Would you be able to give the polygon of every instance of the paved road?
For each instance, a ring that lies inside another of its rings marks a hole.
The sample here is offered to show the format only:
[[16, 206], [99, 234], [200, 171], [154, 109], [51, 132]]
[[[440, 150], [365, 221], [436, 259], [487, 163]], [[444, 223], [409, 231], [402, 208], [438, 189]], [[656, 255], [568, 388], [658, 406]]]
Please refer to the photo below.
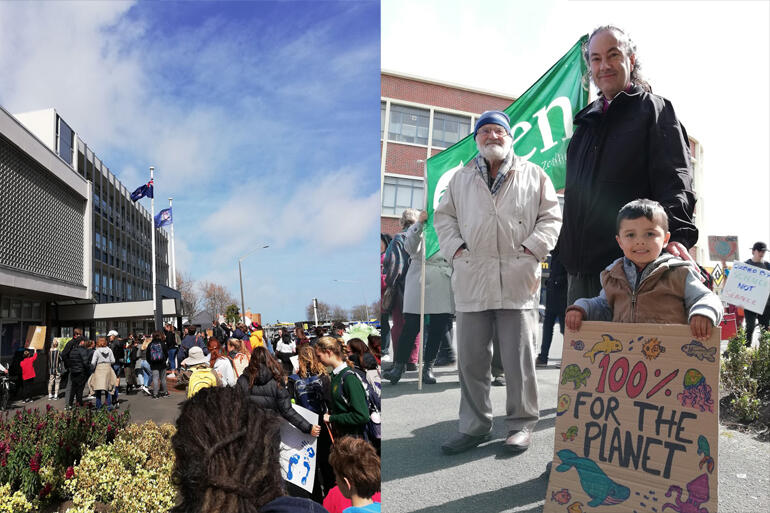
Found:
[[[142, 423], [150, 419], [159, 424], [164, 423], [170, 423], [175, 424], [179, 411], [179, 405], [186, 397], [186, 390], [179, 391], [173, 387], [174, 381], [170, 379], [167, 382], [170, 395], [159, 399], [153, 399], [140, 392], [130, 395], [120, 394], [119, 398], [120, 404], [119, 411], [128, 409], [131, 414], [131, 420], [135, 423]], [[47, 400], [47, 395], [37, 397], [32, 403], [24, 404], [18, 400], [13, 402], [9, 409], [12, 413], [15, 409], [23, 407], [45, 409], [47, 404], [61, 410], [66, 406], [62, 390], [60, 399], [52, 401]], [[125, 380], [121, 379], [121, 383], [125, 384]]]
[[[417, 392], [416, 372], [407, 373], [398, 385], [383, 384], [384, 439], [382, 449], [383, 502], [388, 513], [475, 513], [518, 512], [533, 513], [542, 512], [547, 483], [543, 475], [546, 463], [553, 458], [554, 426], [562, 339], [557, 331], [551, 350], [551, 366], [537, 370], [541, 418], [534, 433], [531, 449], [514, 457], [501, 450], [506, 433], [503, 421], [505, 388], [492, 387], [495, 421], [493, 440], [472, 451], [454, 456], [444, 456], [440, 450], [441, 443], [456, 431], [459, 400], [458, 374], [455, 368], [447, 367], [437, 369], [438, 383]], [[719, 456], [719, 513], [757, 513], [766, 511], [770, 500], [770, 444], [757, 441], [750, 435], [720, 427]]]

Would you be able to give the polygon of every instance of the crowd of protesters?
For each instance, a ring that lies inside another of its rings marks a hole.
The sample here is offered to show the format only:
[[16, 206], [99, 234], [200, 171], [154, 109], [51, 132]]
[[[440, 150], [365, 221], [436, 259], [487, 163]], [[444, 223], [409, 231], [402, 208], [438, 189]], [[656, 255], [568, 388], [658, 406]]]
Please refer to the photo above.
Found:
[[[180, 332], [170, 324], [148, 335], [129, 333], [123, 338], [115, 329], [88, 341], [80, 329], [74, 329], [74, 338], [61, 345], [57, 339], [48, 352], [49, 377], [47, 391], [49, 401], [59, 400], [63, 396], [65, 407], [83, 406], [93, 398], [95, 408], [119, 408], [121, 395], [142, 394], [154, 399], [169, 396], [168, 386], [187, 391], [188, 403], [211, 393], [206, 389], [228, 389], [233, 391], [224, 396], [257, 412], [261, 423], [272, 427], [276, 418], [283, 418], [300, 431], [317, 439], [317, 463], [313, 491], [309, 492], [289, 482], [282, 483], [283, 494], [315, 501], [319, 511], [341, 512], [350, 506], [366, 506], [365, 511], [379, 511], [379, 482], [381, 361], [379, 332], [368, 327], [363, 331], [348, 330], [342, 322], [335, 322], [327, 334], [324, 327], [315, 327], [309, 335], [300, 326], [291, 331], [283, 326], [270, 338], [258, 323], [229, 325], [213, 323], [208, 331], [187, 324]], [[21, 389], [26, 402], [31, 400], [31, 380], [35, 377], [33, 364], [39, 353], [30, 348], [21, 363], [25, 381]], [[294, 402], [318, 415], [316, 423], [307, 422], [292, 406]], [[362, 454], [360, 463], [367, 467], [362, 478], [351, 461], [357, 460], [352, 454]], [[279, 437], [271, 437], [271, 447], [260, 449], [271, 454], [278, 449]], [[345, 448], [335, 460], [332, 456], [338, 448]], [[367, 449], [348, 439], [358, 439]], [[184, 408], [178, 424], [185, 418]], [[372, 479], [377, 466], [376, 483]]]

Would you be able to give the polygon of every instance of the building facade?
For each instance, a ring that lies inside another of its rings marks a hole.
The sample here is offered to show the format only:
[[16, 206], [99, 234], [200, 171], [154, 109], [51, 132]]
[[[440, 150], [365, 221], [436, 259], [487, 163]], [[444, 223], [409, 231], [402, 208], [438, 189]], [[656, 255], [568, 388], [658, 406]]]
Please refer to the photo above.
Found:
[[69, 336], [74, 327], [82, 327], [90, 338], [115, 328], [124, 336], [129, 330], [149, 331], [153, 328], [151, 235], [155, 233], [158, 309], [166, 317], [179, 315], [180, 294], [169, 286], [168, 237], [164, 229], [153, 229], [153, 218], [143, 206], [130, 200], [130, 192], [54, 109], [12, 115], [0, 108], [0, 267], [0, 360], [7, 360], [24, 342], [29, 326], [47, 326], [47, 340], [54, 336]]

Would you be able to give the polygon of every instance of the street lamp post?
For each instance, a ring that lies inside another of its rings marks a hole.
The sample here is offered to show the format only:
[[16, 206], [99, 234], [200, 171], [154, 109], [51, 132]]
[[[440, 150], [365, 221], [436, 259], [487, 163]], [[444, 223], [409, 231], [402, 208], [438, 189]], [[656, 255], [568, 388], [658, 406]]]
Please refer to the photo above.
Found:
[[261, 249], [269, 248], [269, 245], [264, 245], [264, 246], [256, 248], [253, 250], [242, 256], [238, 260], [239, 275], [240, 285], [240, 289], [242, 308], [242, 323], [244, 324], [246, 323], [245, 316], [245, 307], [243, 286], [242, 275], [242, 267], [241, 263], [246, 257]]

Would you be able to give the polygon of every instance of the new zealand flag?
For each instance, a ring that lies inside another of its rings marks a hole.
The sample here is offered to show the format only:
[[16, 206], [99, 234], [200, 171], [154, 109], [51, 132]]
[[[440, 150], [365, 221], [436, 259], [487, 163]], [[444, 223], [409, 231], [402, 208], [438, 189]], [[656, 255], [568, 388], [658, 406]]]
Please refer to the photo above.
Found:
[[161, 210], [158, 214], [155, 215], [155, 226], [156, 228], [164, 226], [172, 223], [172, 210], [170, 206], [169, 208]]
[[153, 180], [151, 179], [148, 183], [139, 187], [130, 195], [130, 199], [135, 202], [144, 197], [153, 198]]

